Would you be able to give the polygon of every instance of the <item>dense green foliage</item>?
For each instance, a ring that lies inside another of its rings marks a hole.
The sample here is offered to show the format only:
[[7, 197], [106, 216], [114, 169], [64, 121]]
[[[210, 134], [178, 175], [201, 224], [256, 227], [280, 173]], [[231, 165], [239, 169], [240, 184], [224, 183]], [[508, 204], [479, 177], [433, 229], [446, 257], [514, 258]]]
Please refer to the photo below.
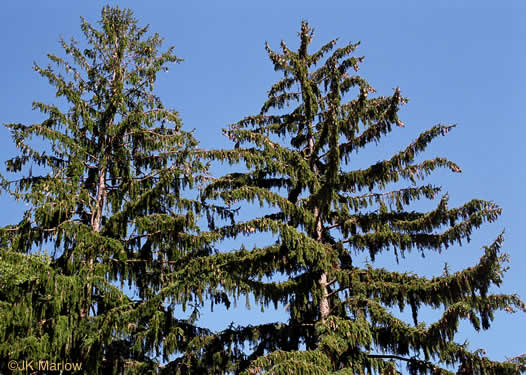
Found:
[[[299, 49], [295, 52], [282, 43], [282, 54], [266, 48], [275, 70], [283, 72], [283, 79], [273, 85], [259, 114], [245, 118], [224, 131], [236, 144], [234, 149], [209, 152], [214, 159], [244, 164], [249, 172], [227, 174], [206, 187], [205, 196], [231, 204], [238, 201], [258, 202], [272, 212], [217, 229], [225, 238], [271, 231], [277, 238], [277, 243], [249, 250], [241, 249], [218, 256], [223, 286], [230, 293], [251, 295], [264, 307], [270, 303], [287, 305], [288, 323], [233, 328], [215, 337], [225, 346], [248, 341], [253, 343], [248, 355], [241, 353], [233, 359], [233, 369], [244, 374], [329, 374], [398, 373], [396, 362], [406, 363], [410, 374], [450, 374], [447, 368], [457, 367], [460, 374], [518, 374], [518, 368], [514, 364], [494, 362], [454, 341], [460, 319], [470, 320], [475, 330], [488, 329], [495, 310], [525, 309], [518, 296], [489, 294], [489, 288], [500, 284], [506, 255], [499, 255], [502, 237], [486, 248], [478, 264], [459, 272], [431, 278], [355, 264], [352, 256], [367, 252], [373, 262], [378, 253], [392, 250], [396, 259], [408, 251], [440, 251], [454, 244], [468, 242], [473, 229], [498, 218], [502, 210], [493, 203], [475, 199], [457, 208], [448, 208], [448, 194], [440, 194], [441, 188], [418, 183], [439, 166], [461, 172], [456, 164], [442, 157], [416, 163], [415, 158], [435, 138], [449, 132], [454, 126], [437, 125], [426, 131], [402, 151], [365, 169], [352, 169], [352, 163], [365, 146], [377, 143], [396, 126], [404, 126], [396, 113], [406, 100], [397, 88], [391, 96], [369, 96], [376, 91], [360, 76], [348, 74], [351, 69], [357, 70], [363, 58], [352, 56], [358, 44], [335, 48], [336, 40], [331, 41], [312, 54], [307, 51], [314, 32], [302, 22]], [[444, 310], [442, 317], [432, 324], [419, 323], [419, 311], [422, 305]], [[425, 213], [407, 209], [413, 201], [439, 198], [435, 209]], [[414, 325], [402, 321], [391, 313], [392, 308], [411, 308]], [[389, 184], [410, 180], [411, 186], [388, 191]], [[355, 93], [356, 97], [348, 102], [344, 98]]]
[[[205, 166], [194, 158], [197, 143], [191, 133], [183, 131], [177, 112], [166, 108], [153, 92], [153, 85], [158, 73], [179, 60], [173, 53], [173, 47], [161, 52], [162, 39], [156, 34], [149, 36], [147, 28], [140, 28], [129, 10], [107, 7], [102, 11], [99, 30], [82, 19], [81, 27], [88, 46], [82, 46], [75, 41], [61, 43], [68, 58], [47, 55], [53, 65], [45, 68], [35, 64], [35, 70], [55, 87], [57, 96], [64, 99], [65, 107], [37, 102], [32, 106], [46, 115], [46, 120], [35, 125], [8, 124], [20, 155], [7, 162], [8, 172], [25, 172], [22, 177], [11, 181], [2, 177], [3, 190], [28, 204], [28, 208], [20, 222], [0, 229], [2, 245], [0, 276], [0, 367], [3, 372], [9, 360], [39, 360], [79, 362], [83, 365], [82, 373], [99, 373], [104, 370], [119, 371], [125, 367], [128, 373], [148, 373], [160, 366], [160, 359], [186, 347], [186, 339], [200, 332], [193, 324], [195, 313], [187, 320], [175, 318], [174, 306], [192, 304], [195, 296], [190, 289], [201, 290], [199, 280], [189, 278], [182, 269], [186, 259], [210, 253], [206, 238], [199, 234], [196, 214], [202, 209], [201, 202], [182, 197], [184, 189], [193, 189], [206, 178]], [[43, 258], [34, 254], [40, 249], [48, 249], [49, 256]], [[42, 146], [40, 152], [30, 141]]]
[[[474, 228], [497, 219], [501, 211], [494, 203], [475, 199], [458, 208], [448, 208], [448, 196], [438, 187], [418, 183], [436, 168], [443, 167], [459, 173], [460, 167], [443, 157], [416, 163], [415, 158], [434, 138], [446, 134], [453, 126], [438, 125], [423, 133], [404, 150], [363, 170], [350, 168], [364, 146], [377, 143], [396, 126], [403, 126], [396, 113], [406, 100], [397, 88], [391, 96], [371, 96], [376, 91], [361, 77], [349, 74], [350, 69], [357, 71], [362, 58], [352, 56], [357, 43], [338, 48], [333, 40], [312, 55], [307, 51], [313, 35], [306, 22], [301, 25], [299, 51], [292, 51], [282, 42], [282, 54], [266, 48], [275, 69], [285, 76], [271, 88], [260, 114], [247, 117], [224, 131], [236, 144], [232, 150], [199, 150], [192, 134], [184, 131], [178, 113], [165, 107], [152, 90], [158, 73], [179, 60], [171, 48], [161, 52], [162, 38], [138, 26], [130, 11], [107, 7], [102, 11], [99, 29], [82, 20], [82, 28], [87, 44], [61, 41], [67, 58], [49, 55], [53, 67], [34, 66], [36, 71], [50, 82], [62, 104], [33, 103], [47, 118], [41, 124], [7, 124], [20, 154], [6, 163], [14, 178], [1, 177], [2, 191], [29, 206], [20, 222], [0, 229], [0, 372], [9, 374], [9, 360], [43, 360], [82, 363], [82, 373], [164, 374], [399, 374], [398, 362], [405, 363], [411, 374], [451, 374], [447, 369], [457, 368], [459, 374], [518, 374], [525, 361], [519, 357], [505, 363], [494, 362], [454, 340], [460, 319], [467, 319], [476, 330], [489, 328], [495, 310], [525, 309], [518, 296], [490, 294], [490, 287], [500, 285], [506, 256], [500, 253], [502, 235], [489, 245], [476, 265], [456, 273], [430, 278], [373, 267], [376, 254], [392, 250], [396, 259], [414, 249], [424, 254], [467, 241]], [[210, 302], [228, 307], [241, 296], [253, 297], [261, 307], [286, 305], [287, 322], [249, 326], [233, 325], [220, 333], [197, 327], [200, 308]], [[243, 165], [245, 171], [214, 178], [208, 174], [206, 159]], [[260, 202], [263, 213], [248, 220], [231, 220], [245, 202]], [[247, 250], [242, 237], [272, 232], [277, 242]], [[444, 310], [442, 317], [431, 325], [418, 322], [422, 305]], [[436, 209], [424, 213], [409, 209], [417, 199], [438, 199]], [[392, 309], [410, 307], [414, 325], [393, 316]], [[237, 239], [240, 248], [224, 252], [216, 250], [223, 239]], [[354, 259], [366, 252], [373, 264], [360, 268]], [[389, 191], [390, 184], [410, 180], [411, 186]], [[209, 227], [205, 232], [198, 218], [207, 215]], [[344, 100], [355, 92], [357, 97], [349, 101]]]

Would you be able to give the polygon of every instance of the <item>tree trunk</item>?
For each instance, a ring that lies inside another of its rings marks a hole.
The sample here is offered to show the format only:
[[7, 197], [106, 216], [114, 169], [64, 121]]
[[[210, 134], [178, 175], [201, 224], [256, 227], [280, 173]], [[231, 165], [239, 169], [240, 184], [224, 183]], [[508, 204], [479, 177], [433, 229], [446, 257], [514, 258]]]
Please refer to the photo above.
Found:
[[[320, 318], [321, 321], [324, 322], [328, 316], [330, 310], [328, 296], [328, 290], [327, 273], [324, 271], [321, 275], [319, 281], [322, 291], [322, 295], [319, 306]], [[317, 221], [316, 228], [317, 240], [321, 242], [322, 240], [322, 224], [321, 219], [319, 216], [319, 210], [316, 206], [314, 213]]]
[[91, 222], [92, 227], [94, 232], [100, 232], [100, 229], [104, 204], [105, 194], [106, 168], [101, 168], [100, 171], [98, 187], [97, 196], [96, 207], [95, 212], [92, 213]]
[[[100, 232], [105, 196], [106, 168], [101, 168], [100, 171], [97, 193], [95, 209], [91, 216], [91, 225], [94, 232]], [[85, 318], [89, 316], [89, 309], [91, 305], [92, 286], [91, 283], [88, 283], [86, 288], [87, 296], [86, 302], [84, 306], [80, 312], [80, 317]], [[93, 270], [93, 265], [94, 261], [92, 256], [89, 256], [87, 261], [88, 265], [88, 278], [90, 277]]]
[[[322, 296], [319, 305], [319, 309], [320, 319], [323, 323], [328, 316], [330, 311], [328, 296], [328, 289], [327, 274], [324, 270], [320, 277], [319, 282], [320, 286], [322, 290]], [[316, 222], [316, 237], [317, 241], [322, 242], [322, 235], [323, 229], [322, 224], [322, 220], [320, 216], [319, 208], [315, 206], [314, 210], [314, 214]], [[312, 135], [310, 136], [308, 145], [311, 162], [311, 166], [314, 173], [317, 173], [317, 168], [314, 162], [312, 164], [312, 160], [314, 148], [314, 139]], [[309, 127], [312, 129], [312, 126]]]

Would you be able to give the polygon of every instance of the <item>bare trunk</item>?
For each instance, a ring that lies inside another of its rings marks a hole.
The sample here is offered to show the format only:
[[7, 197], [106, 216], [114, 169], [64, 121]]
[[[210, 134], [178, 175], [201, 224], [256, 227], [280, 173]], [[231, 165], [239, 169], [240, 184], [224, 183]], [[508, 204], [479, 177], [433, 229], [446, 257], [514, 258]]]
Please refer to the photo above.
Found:
[[320, 319], [323, 323], [329, 315], [330, 310], [328, 296], [327, 277], [327, 273], [323, 272], [320, 278], [319, 282], [321, 286], [322, 290], [322, 297], [320, 303], [319, 310], [320, 308]]
[[[323, 272], [320, 277], [319, 281], [322, 291], [322, 296], [320, 302], [319, 308], [320, 314], [320, 319], [323, 323], [328, 316], [330, 311], [328, 296], [328, 290], [327, 273]], [[316, 240], [321, 241], [322, 239], [322, 223], [319, 217], [319, 211], [317, 207], [315, 210], [315, 214], [317, 218], [317, 226], [316, 230], [318, 239]]]
[[[319, 282], [320, 286], [322, 290], [322, 296], [319, 305], [320, 320], [324, 323], [329, 314], [330, 310], [328, 295], [328, 290], [327, 273], [323, 272], [320, 277]], [[318, 241], [322, 242], [322, 221], [320, 215], [319, 208], [315, 206], [314, 210], [314, 214], [316, 221], [316, 236]], [[314, 139], [312, 135], [309, 139], [308, 144], [310, 156], [311, 158], [314, 151]], [[315, 164], [312, 164], [312, 169], [314, 173], [317, 173], [317, 168]]]
[[[100, 232], [105, 197], [106, 169], [101, 167], [100, 172], [98, 186], [95, 209], [91, 215], [91, 226], [94, 232]], [[87, 294], [87, 300], [85, 306], [81, 309], [80, 314], [80, 318], [85, 318], [89, 316], [89, 309], [91, 305], [90, 299], [92, 292], [92, 287], [91, 283], [88, 283], [86, 288]], [[88, 267], [88, 279], [92, 273], [93, 265], [94, 261], [92, 256], [90, 256], [87, 261]]]
[[100, 232], [101, 221], [102, 219], [102, 214], [104, 206], [105, 193], [105, 189], [106, 169], [102, 168], [100, 171], [98, 187], [96, 202], [96, 207], [95, 212], [92, 213], [91, 222], [92, 227], [94, 232]]

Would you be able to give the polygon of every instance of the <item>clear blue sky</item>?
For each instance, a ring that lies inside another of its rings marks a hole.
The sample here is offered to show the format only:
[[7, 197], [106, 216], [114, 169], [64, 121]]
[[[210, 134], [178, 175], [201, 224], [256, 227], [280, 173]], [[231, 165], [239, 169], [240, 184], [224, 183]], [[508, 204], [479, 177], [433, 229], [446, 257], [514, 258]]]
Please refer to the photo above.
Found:
[[[46, 52], [61, 54], [58, 37], [80, 37], [79, 16], [93, 23], [98, 20], [101, 7], [107, 3], [132, 8], [141, 24], [150, 24], [152, 31], [159, 32], [185, 61], [159, 77], [157, 91], [167, 106], [179, 110], [187, 129], [194, 129], [203, 147], [231, 147], [221, 135], [221, 128], [259, 110], [268, 89], [280, 77], [273, 70], [263, 47], [265, 40], [277, 48], [283, 38], [289, 46], [296, 46], [300, 21], [305, 18], [316, 30], [315, 46], [337, 37], [343, 41], [362, 41], [358, 54], [367, 56], [360, 72], [377, 90], [379, 95], [389, 95], [397, 85], [410, 100], [400, 115], [406, 125], [366, 156], [368, 162], [386, 158], [412, 140], [422, 131], [437, 123], [455, 123], [459, 126], [446, 137], [436, 140], [425, 156], [447, 156], [462, 167], [463, 173], [454, 175], [444, 172], [435, 173], [429, 182], [442, 185], [450, 195], [450, 206], [459, 205], [473, 198], [493, 200], [503, 208], [503, 215], [496, 224], [485, 225], [474, 234], [472, 242], [466, 246], [449, 248], [444, 254], [421, 258], [415, 253], [396, 266], [389, 253], [378, 260], [381, 265], [428, 275], [440, 274], [446, 260], [454, 271], [475, 264], [481, 255], [481, 246], [489, 243], [505, 228], [505, 250], [511, 255], [511, 269], [506, 275], [501, 292], [518, 293], [526, 300], [525, 202], [526, 78], [526, 7], [519, 1], [433, 1], [433, 7], [420, 5], [421, 1], [260, 1], [213, 2], [137, 1], [21, 1], [3, 1], [0, 17], [2, 52], [0, 67], [3, 77], [0, 93], [0, 121], [30, 123], [42, 121], [41, 114], [31, 111], [32, 100], [54, 102], [54, 91], [32, 69], [33, 60], [47, 66]], [[492, 329], [481, 334], [464, 325], [460, 337], [469, 340], [473, 348], [486, 347], [489, 357], [500, 360], [526, 351], [526, 314], [498, 313]], [[259, 314], [257, 307], [250, 311], [242, 308], [218, 314], [204, 313], [202, 324], [215, 328], [225, 327], [231, 321], [258, 321], [284, 318], [279, 313]], [[1, 196], [0, 226], [19, 219], [22, 208]], [[0, 161], [13, 156], [16, 151], [5, 128], [0, 128]]]

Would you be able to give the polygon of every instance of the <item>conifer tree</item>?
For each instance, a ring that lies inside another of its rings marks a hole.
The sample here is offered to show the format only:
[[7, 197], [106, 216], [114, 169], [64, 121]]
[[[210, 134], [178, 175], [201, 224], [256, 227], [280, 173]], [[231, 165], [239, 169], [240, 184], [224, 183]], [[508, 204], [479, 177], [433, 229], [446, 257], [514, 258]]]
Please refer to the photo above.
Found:
[[[448, 196], [438, 187], [420, 182], [436, 168], [447, 168], [454, 172], [461, 172], [458, 165], [442, 156], [418, 163], [415, 159], [432, 140], [449, 132], [455, 125], [436, 125], [421, 134], [403, 150], [364, 169], [352, 168], [364, 147], [381, 142], [396, 127], [405, 127], [397, 113], [407, 100], [398, 88], [389, 96], [373, 96], [375, 91], [367, 81], [354, 73], [364, 59], [353, 55], [358, 43], [336, 48], [337, 40], [330, 41], [314, 53], [308, 52], [314, 32], [303, 22], [301, 26], [299, 50], [294, 51], [281, 42], [282, 53], [265, 46], [275, 70], [283, 73], [283, 78], [272, 86], [259, 114], [246, 117], [224, 131], [235, 144], [234, 149], [210, 151], [210, 155], [217, 160], [246, 166], [247, 172], [228, 173], [207, 186], [204, 195], [234, 206], [238, 201], [257, 202], [271, 211], [247, 220], [215, 228], [222, 238], [240, 238], [261, 232], [274, 234], [278, 239], [274, 244], [246, 249], [242, 248], [213, 256], [211, 260], [219, 285], [236, 298], [240, 295], [253, 296], [261, 306], [284, 304], [289, 315], [286, 323], [234, 326], [207, 339], [197, 338], [203, 353], [229, 347], [230, 363], [225, 369], [244, 374], [400, 374], [399, 364], [405, 364], [410, 374], [451, 374], [454, 367], [458, 374], [519, 374], [519, 364], [493, 361], [455, 340], [460, 320], [468, 320], [475, 330], [488, 329], [496, 310], [524, 310], [524, 305], [517, 295], [492, 294], [489, 289], [500, 285], [507, 257], [501, 253], [502, 235], [485, 248], [478, 264], [460, 271], [431, 278], [374, 267], [375, 258], [380, 252], [392, 251], [393, 261], [410, 251], [437, 252], [468, 242], [473, 230], [498, 218], [502, 210], [493, 202], [474, 199], [457, 208], [448, 208]], [[443, 311], [441, 318], [429, 325], [421, 321], [420, 310], [424, 305]], [[436, 208], [426, 212], [415, 212], [409, 205], [421, 199], [437, 200]], [[409, 323], [397, 317], [392, 310], [410, 308], [414, 322]], [[373, 263], [365, 266], [355, 260], [367, 253]], [[406, 182], [405, 188], [389, 189], [392, 184]]]
[[[50, 54], [51, 66], [45, 67], [35, 64], [35, 70], [51, 84], [62, 101], [57, 104], [34, 103], [32, 107], [45, 115], [45, 121], [33, 125], [7, 124], [20, 155], [7, 161], [7, 171], [17, 174], [15, 178], [2, 177], [3, 191], [28, 206], [20, 223], [0, 228], [0, 372], [9, 373], [8, 361], [34, 360], [33, 369], [39, 361], [81, 363], [79, 374], [114, 373], [139, 374], [156, 373], [162, 367], [176, 364], [174, 354], [185, 349], [191, 338], [202, 332], [194, 326], [200, 301], [206, 292], [196, 274], [183, 269], [188, 259], [209, 254], [208, 238], [200, 233], [195, 221], [202, 207], [200, 202], [182, 195], [185, 189], [193, 189], [207, 177], [206, 166], [195, 158], [196, 142], [191, 132], [182, 131], [182, 124], [177, 112], [165, 107], [153, 90], [157, 74], [180, 60], [173, 54], [173, 47], [161, 50], [162, 38], [139, 26], [131, 11], [106, 6], [102, 11], [98, 29], [82, 18], [81, 27], [86, 42], [60, 40], [66, 58]], [[177, 317], [174, 311], [177, 305], [196, 308], [183, 317]]]

